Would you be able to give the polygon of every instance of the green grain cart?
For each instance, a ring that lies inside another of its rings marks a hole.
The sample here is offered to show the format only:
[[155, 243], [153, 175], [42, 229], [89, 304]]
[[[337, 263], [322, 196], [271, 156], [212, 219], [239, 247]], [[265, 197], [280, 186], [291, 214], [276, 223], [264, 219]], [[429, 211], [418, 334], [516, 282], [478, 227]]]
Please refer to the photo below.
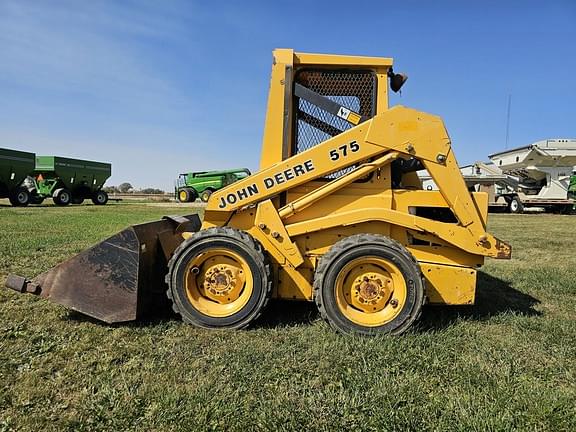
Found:
[[64, 206], [70, 204], [80, 204], [86, 199], [91, 199], [95, 205], [105, 205], [109, 199], [107, 193], [101, 190], [105, 182], [111, 175], [111, 164], [52, 156], [37, 156], [34, 173], [35, 193], [41, 199], [51, 197], [56, 205]]
[[175, 191], [176, 199], [181, 202], [192, 202], [199, 198], [204, 202], [207, 202], [213, 192], [239, 180], [251, 175], [250, 171], [245, 168], [219, 171], [213, 171], [193, 172], [180, 174], [176, 184]]
[[0, 148], [0, 198], [9, 198], [10, 202], [13, 206], [24, 206], [33, 201], [33, 193], [23, 184], [27, 177], [34, 171], [35, 165], [35, 154], [32, 153]]

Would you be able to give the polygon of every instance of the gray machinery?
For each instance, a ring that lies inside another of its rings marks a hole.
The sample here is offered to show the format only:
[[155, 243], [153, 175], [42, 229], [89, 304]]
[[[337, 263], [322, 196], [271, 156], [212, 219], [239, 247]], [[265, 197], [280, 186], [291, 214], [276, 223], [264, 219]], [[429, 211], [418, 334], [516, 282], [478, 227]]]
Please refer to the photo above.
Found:
[[506, 175], [508, 179], [495, 181], [497, 190], [495, 194], [495, 203], [505, 203], [510, 212], [521, 213], [527, 207], [541, 207], [551, 211], [570, 212], [575, 201], [567, 196], [572, 172], [576, 163], [576, 139], [551, 139], [539, 141], [530, 145], [493, 154], [488, 156], [494, 165], [492, 167], [500, 170], [502, 174]]
[[[570, 186], [570, 178], [576, 165], [576, 139], [551, 139], [539, 141], [533, 144], [489, 155], [491, 162], [478, 162], [461, 168], [464, 179], [471, 190], [487, 192], [489, 196], [489, 205], [492, 210], [499, 209], [508, 211], [512, 213], [522, 213], [525, 208], [541, 208], [549, 211], [560, 212], [570, 212], [574, 205], [574, 199], [568, 197], [568, 190]], [[425, 189], [437, 189], [429, 175], [425, 174], [420, 177]]]

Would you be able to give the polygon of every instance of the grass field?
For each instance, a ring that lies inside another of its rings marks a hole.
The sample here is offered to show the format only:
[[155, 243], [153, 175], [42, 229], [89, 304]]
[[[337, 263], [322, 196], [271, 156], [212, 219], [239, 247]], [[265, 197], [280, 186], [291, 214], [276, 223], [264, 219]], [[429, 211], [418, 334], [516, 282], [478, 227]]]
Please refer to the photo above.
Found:
[[[494, 215], [490, 223], [490, 232], [513, 243], [512, 261], [488, 261], [480, 275], [476, 306], [457, 308], [426, 308], [418, 328], [404, 336], [373, 338], [345, 337], [331, 331], [309, 304], [275, 303], [253, 329], [237, 332], [210, 332], [192, 328], [169, 316], [129, 325], [107, 326], [32, 296], [0, 289], [0, 431], [25, 430], [187, 431], [192, 430], [373, 430], [478, 430], [576, 430], [576, 216], [534, 215]], [[11, 271], [32, 277], [131, 223], [153, 220], [164, 214], [185, 214], [186, 208], [115, 204], [100, 208], [89, 205], [61, 209], [54, 207], [16, 209], [0, 206], [0, 285]]]

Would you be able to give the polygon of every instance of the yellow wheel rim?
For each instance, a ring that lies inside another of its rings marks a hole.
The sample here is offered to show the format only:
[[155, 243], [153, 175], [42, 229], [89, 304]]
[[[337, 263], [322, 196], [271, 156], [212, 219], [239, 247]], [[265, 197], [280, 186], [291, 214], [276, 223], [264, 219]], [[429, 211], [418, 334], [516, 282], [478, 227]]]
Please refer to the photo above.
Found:
[[395, 319], [403, 308], [407, 297], [407, 288], [405, 279], [397, 266], [383, 258], [375, 257], [362, 257], [350, 261], [337, 275], [335, 286], [335, 296], [338, 307], [345, 317], [356, 324], [367, 327], [375, 327], [383, 325]]
[[245, 259], [235, 252], [225, 249], [214, 249], [197, 256], [187, 265], [185, 276], [185, 286], [187, 297], [193, 307], [200, 312], [211, 317], [225, 317], [233, 315], [242, 309], [248, 303], [253, 291], [253, 278], [248, 264]]
[[185, 191], [180, 191], [179, 195], [180, 199], [180, 201], [186, 201], [187, 197], [187, 195]]

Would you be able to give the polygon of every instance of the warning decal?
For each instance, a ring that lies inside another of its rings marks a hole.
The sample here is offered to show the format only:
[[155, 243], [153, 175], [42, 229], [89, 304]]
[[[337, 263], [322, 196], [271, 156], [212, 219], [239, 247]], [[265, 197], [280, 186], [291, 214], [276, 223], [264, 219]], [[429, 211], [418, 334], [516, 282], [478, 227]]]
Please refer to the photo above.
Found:
[[351, 112], [350, 110], [346, 108], [341, 106], [338, 111], [337, 116], [345, 120], [348, 120], [348, 116], [349, 116]]
[[356, 113], [352, 112], [350, 112], [350, 113], [347, 120], [351, 123], [355, 125], [356, 125], [360, 122], [361, 116]]
[[342, 106], [341, 106], [337, 112], [337, 116], [355, 125], [359, 124], [361, 117], [360, 115]]

